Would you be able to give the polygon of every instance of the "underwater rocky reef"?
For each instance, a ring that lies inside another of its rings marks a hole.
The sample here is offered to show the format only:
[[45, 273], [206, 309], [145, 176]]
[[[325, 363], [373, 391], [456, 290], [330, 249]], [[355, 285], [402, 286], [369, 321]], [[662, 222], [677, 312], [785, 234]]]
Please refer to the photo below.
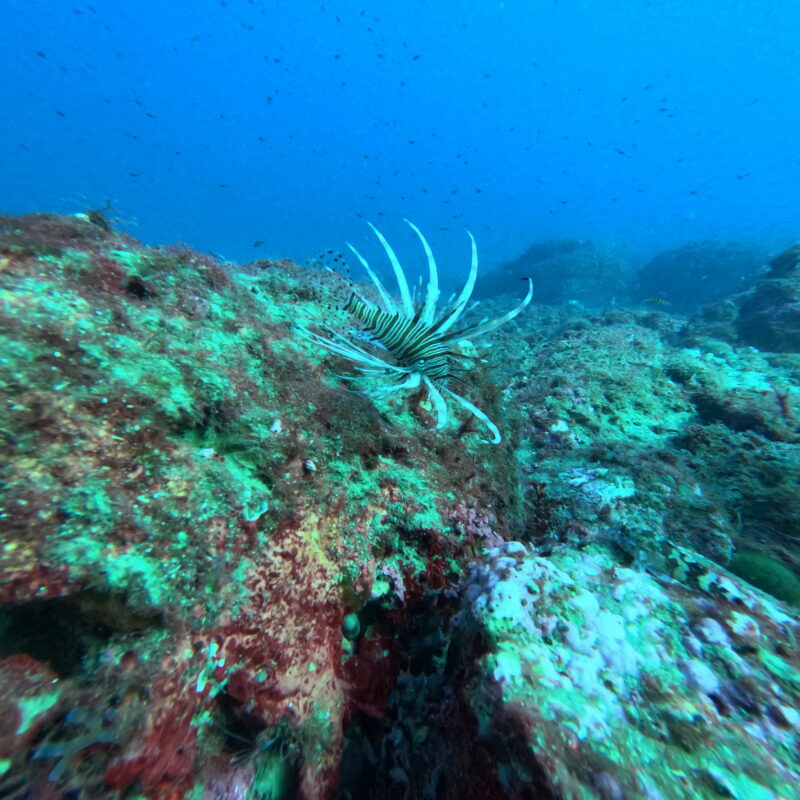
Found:
[[[441, 430], [426, 388], [378, 397], [347, 391], [345, 359], [296, 334], [298, 324], [347, 331], [347, 285], [329, 272], [269, 259], [236, 266], [184, 247], [145, 247], [94, 213], [0, 217], [0, 384], [4, 395], [0, 437], [0, 798], [56, 800], [380, 800], [384, 798], [572, 800], [765, 800], [800, 797], [800, 316], [800, 248], [789, 250], [730, 297], [689, 318], [657, 308], [588, 311], [575, 304], [533, 306], [490, 335], [458, 390], [502, 429], [501, 444], [487, 443], [476, 416], [456, 407]], [[509, 296], [483, 300], [480, 314], [498, 318], [520, 300]]]

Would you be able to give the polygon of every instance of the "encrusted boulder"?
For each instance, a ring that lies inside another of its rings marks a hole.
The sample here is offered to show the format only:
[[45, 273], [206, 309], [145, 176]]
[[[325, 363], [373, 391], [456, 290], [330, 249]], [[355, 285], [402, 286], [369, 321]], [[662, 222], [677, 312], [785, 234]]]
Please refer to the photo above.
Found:
[[490, 272], [475, 293], [475, 297], [487, 297], [502, 294], [519, 294], [522, 280], [529, 278], [534, 282], [536, 303], [556, 305], [572, 302], [591, 308], [608, 307], [623, 300], [631, 274], [630, 255], [621, 249], [602, 248], [589, 240], [565, 239], [547, 241], [533, 244], [522, 255]]
[[[800, 662], [796, 647], [800, 626], [795, 614], [708, 560], [677, 547], [667, 549], [652, 571], [621, 566], [609, 552], [593, 547], [581, 552], [562, 550], [545, 559], [529, 553], [519, 544], [510, 542], [473, 567], [465, 589], [465, 610], [458, 624], [483, 629], [489, 643], [482, 670], [469, 691], [481, 741], [494, 741], [506, 797], [568, 797], [577, 800], [618, 799], [695, 800], [796, 798], [800, 779]], [[525, 794], [535, 782], [540, 793]], [[521, 736], [528, 748], [517, 746]]]
[[769, 352], [800, 352], [800, 245], [795, 245], [772, 261], [770, 270], [741, 301], [735, 326], [737, 333], [743, 342]]
[[658, 254], [645, 265], [638, 273], [633, 291], [634, 297], [640, 301], [655, 300], [669, 304], [670, 310], [682, 313], [689, 313], [703, 306], [744, 290], [759, 273], [768, 258], [766, 252], [753, 246], [736, 243], [694, 242]]

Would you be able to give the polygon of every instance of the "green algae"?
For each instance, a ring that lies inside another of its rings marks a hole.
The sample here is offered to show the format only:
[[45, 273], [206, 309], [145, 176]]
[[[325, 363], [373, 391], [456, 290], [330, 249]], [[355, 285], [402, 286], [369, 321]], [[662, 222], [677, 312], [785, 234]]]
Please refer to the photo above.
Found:
[[743, 578], [753, 585], [780, 600], [794, 606], [800, 605], [800, 578], [786, 565], [769, 554], [750, 550], [745, 549], [737, 551], [727, 568], [735, 574]]

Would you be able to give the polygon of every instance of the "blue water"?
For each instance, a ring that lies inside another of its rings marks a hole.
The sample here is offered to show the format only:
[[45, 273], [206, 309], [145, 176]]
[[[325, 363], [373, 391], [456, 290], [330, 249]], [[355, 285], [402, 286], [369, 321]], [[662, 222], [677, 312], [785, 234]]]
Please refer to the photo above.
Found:
[[426, 232], [436, 252], [461, 273], [469, 252], [464, 227], [476, 234], [485, 270], [547, 237], [579, 237], [626, 245], [647, 256], [694, 239], [747, 239], [784, 245], [793, 239], [800, 210], [800, 101], [796, 69], [800, 5], [794, 0], [594, 0], [509, 0], [505, 2], [395, 2], [218, 0], [54, 2], [2, 0], [0, 170], [0, 209], [8, 214], [38, 210], [74, 212], [110, 203], [120, 226], [150, 244], [179, 241], [237, 260], [289, 256], [301, 261], [346, 240], [376, 246], [363, 219], [373, 220], [399, 247], [415, 252], [413, 235], [399, 220], [408, 216]]

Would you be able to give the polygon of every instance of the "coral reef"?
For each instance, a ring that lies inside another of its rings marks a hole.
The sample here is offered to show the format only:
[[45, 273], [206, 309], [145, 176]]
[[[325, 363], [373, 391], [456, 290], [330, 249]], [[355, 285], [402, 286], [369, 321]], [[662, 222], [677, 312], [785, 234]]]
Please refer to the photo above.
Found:
[[[506, 530], [516, 511], [511, 467], [488, 474], [481, 466], [487, 448], [465, 429], [434, 432], [421, 427], [411, 407], [376, 406], [328, 382], [323, 366], [310, 361], [291, 329], [296, 321], [311, 318], [321, 292], [338, 287], [327, 273], [312, 273], [287, 262], [259, 262], [240, 269], [184, 248], [147, 248], [84, 217], [34, 216], [0, 219], [3, 419], [1, 424], [3, 549], [0, 566], [4, 731], [0, 761], [6, 784], [55, 793], [89, 785], [85, 767], [110, 798], [136, 790], [151, 799], [179, 797], [206, 782], [242, 781], [242, 770], [271, 773], [304, 797], [330, 797], [335, 787], [344, 720], [364, 706], [378, 714], [387, 693], [361, 690], [393, 638], [368, 629], [353, 642], [341, 635], [344, 615], [360, 612], [388, 570], [423, 592], [431, 581], [440, 589], [464, 546], [450, 520], [461, 502], [505, 506], [497, 530]], [[279, 737], [280, 743], [247, 764], [231, 763], [240, 746], [227, 732]], [[88, 705], [109, 713], [89, 726], [68, 723], [69, 714]], [[56, 749], [34, 749], [50, 740], [62, 743], [61, 766], [49, 781]], [[384, 681], [390, 687], [399, 665], [390, 660]], [[429, 401], [417, 399], [418, 415], [432, 411]], [[360, 672], [347, 662], [347, 655], [362, 664]], [[33, 661], [24, 675], [20, 659]]]
[[[0, 520], [0, 796], [21, 800], [300, 800], [642, 798], [794, 798], [798, 776], [797, 598], [800, 530], [800, 356], [783, 348], [754, 350], [735, 327], [747, 294], [726, 300], [735, 313], [688, 320], [659, 310], [585, 311], [574, 303], [537, 307], [486, 336], [503, 356], [470, 370], [470, 396], [504, 429], [502, 444], [486, 445], [467, 411], [436, 430], [437, 407], [429, 392], [362, 397], [340, 378], [342, 359], [295, 334], [323, 317], [332, 330], [347, 331], [346, 286], [329, 273], [278, 260], [232, 265], [182, 247], [146, 247], [92, 215], [0, 217]], [[502, 317], [509, 305], [490, 298], [481, 304], [480, 316]]]

